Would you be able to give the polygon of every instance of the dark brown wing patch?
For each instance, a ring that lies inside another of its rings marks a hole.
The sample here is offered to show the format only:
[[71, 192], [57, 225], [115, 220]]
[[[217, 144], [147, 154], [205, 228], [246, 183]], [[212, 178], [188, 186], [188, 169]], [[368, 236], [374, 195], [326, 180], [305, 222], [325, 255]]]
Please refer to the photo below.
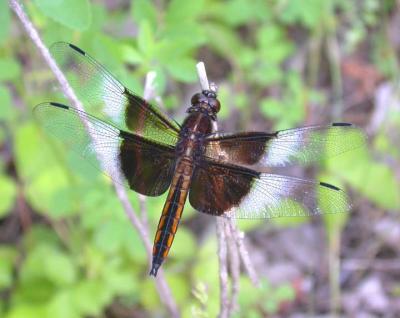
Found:
[[165, 192], [168, 188], [172, 179], [175, 160], [171, 149], [158, 145], [152, 145], [147, 141], [139, 141], [137, 137], [130, 134], [124, 133], [124, 139], [121, 144], [120, 149], [120, 162], [121, 170], [127, 181], [131, 189], [144, 195], [151, 196], [156, 196]]
[[205, 156], [234, 164], [238, 164], [251, 166], [259, 162], [265, 154], [267, 146], [267, 142], [274, 137], [274, 134], [269, 134], [261, 132], [245, 132], [241, 133], [222, 135], [206, 139], [205, 143], [206, 147]]
[[220, 164], [216, 162], [204, 161], [196, 167], [192, 180], [189, 195], [189, 202], [194, 208], [201, 212], [213, 215], [221, 215], [232, 208], [237, 207], [243, 198], [248, 194], [252, 187], [253, 181], [258, 174], [248, 169], [228, 165]]

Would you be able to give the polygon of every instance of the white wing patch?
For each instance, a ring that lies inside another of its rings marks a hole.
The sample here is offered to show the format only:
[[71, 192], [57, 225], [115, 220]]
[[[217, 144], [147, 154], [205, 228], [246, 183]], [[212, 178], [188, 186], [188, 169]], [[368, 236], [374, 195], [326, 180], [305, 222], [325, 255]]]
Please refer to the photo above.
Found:
[[[87, 124], [91, 141], [86, 151], [85, 152], [85, 156], [89, 150], [91, 156], [96, 156], [99, 161], [102, 168], [105, 172], [117, 180], [123, 181], [123, 177], [121, 172], [119, 156], [120, 152], [121, 139], [119, 137], [119, 130], [114, 127], [110, 126], [104, 126], [100, 122], [89, 121]], [[104, 151], [104, 148], [107, 148], [107, 151]]]
[[268, 144], [268, 148], [264, 155], [260, 161], [262, 165], [277, 167], [280, 166], [285, 166], [290, 163], [294, 157], [298, 156], [298, 152], [302, 145], [302, 141], [304, 138], [303, 134], [300, 133], [296, 134], [285, 134], [285, 130], [277, 133], [277, 138], [272, 139], [272, 141]]
[[271, 174], [261, 174], [259, 179], [255, 179], [251, 190], [242, 200], [237, 208], [226, 213], [224, 215], [228, 217], [249, 219], [247, 218], [267, 218], [287, 216], [309, 216], [321, 214], [327, 214], [343, 212], [347, 212], [350, 208], [347, 197], [345, 192], [335, 187], [324, 183], [320, 183], [302, 179]]

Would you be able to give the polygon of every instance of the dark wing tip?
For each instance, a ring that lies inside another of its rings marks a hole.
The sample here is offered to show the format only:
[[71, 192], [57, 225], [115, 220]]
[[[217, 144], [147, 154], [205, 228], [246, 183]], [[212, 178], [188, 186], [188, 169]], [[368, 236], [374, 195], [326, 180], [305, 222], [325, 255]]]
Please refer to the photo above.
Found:
[[61, 108], [65, 109], [69, 109], [69, 106], [67, 106], [63, 104], [55, 102], [50, 102], [50, 105]]
[[68, 45], [73, 49], [79, 53], [83, 55], [86, 55], [86, 53], [78, 47], [74, 45], [69, 43]]
[[345, 123], [339, 122], [337, 123], [333, 123], [332, 126], [340, 126], [344, 127], [349, 126], [354, 126], [350, 123]]
[[322, 182], [318, 183], [322, 186], [329, 188], [336, 191], [340, 191], [341, 189], [335, 186], [328, 183]]

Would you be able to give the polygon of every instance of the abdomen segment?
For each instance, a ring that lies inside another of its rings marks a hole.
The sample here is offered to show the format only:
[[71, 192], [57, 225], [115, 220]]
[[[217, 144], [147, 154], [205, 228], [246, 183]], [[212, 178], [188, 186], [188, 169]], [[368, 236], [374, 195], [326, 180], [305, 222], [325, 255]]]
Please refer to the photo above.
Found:
[[[158, 226], [153, 247], [153, 256], [152, 267], [150, 271], [150, 275], [156, 276], [159, 268], [164, 260], [167, 256], [174, 239], [180, 220], [188, 193], [192, 169], [190, 166], [190, 174], [184, 173], [179, 173], [179, 163], [176, 171], [178, 172], [174, 177], [172, 183]], [[186, 166], [185, 172], [189, 172]]]

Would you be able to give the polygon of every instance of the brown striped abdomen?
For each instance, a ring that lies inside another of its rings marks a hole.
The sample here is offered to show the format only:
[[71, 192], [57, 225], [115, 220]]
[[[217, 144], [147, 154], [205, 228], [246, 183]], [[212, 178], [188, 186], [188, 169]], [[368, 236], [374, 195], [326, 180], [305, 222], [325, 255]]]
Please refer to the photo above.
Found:
[[184, 206], [188, 193], [191, 178], [193, 169], [191, 161], [180, 161], [177, 165], [176, 172], [171, 185], [166, 202], [164, 206], [155, 237], [153, 248], [153, 259], [150, 274], [156, 276], [158, 269], [168, 254], [176, 233], [180, 221]]

